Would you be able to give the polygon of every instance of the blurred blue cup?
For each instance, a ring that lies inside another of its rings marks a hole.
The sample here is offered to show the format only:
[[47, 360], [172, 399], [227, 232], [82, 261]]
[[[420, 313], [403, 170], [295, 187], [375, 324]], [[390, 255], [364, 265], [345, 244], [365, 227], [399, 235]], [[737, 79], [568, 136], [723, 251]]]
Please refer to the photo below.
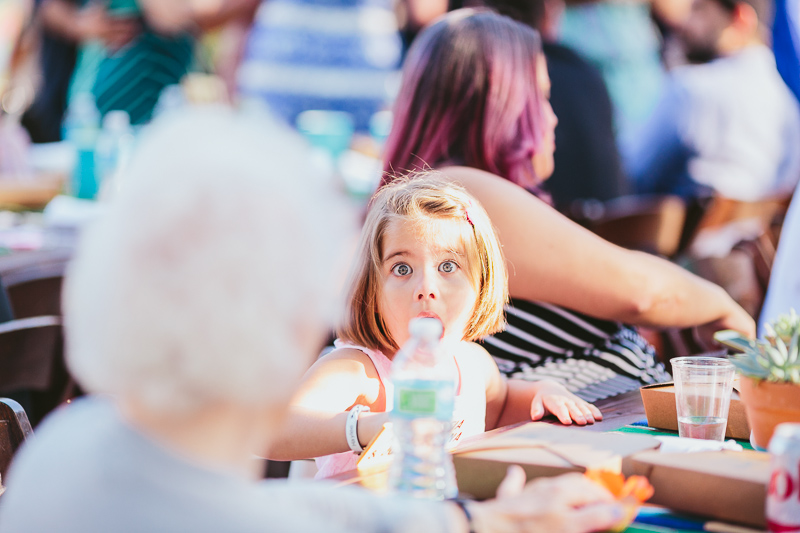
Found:
[[325, 150], [336, 160], [342, 153], [349, 148], [355, 129], [355, 123], [351, 114], [340, 111], [318, 110], [308, 110], [299, 114], [296, 121], [297, 129], [304, 135], [311, 145]]

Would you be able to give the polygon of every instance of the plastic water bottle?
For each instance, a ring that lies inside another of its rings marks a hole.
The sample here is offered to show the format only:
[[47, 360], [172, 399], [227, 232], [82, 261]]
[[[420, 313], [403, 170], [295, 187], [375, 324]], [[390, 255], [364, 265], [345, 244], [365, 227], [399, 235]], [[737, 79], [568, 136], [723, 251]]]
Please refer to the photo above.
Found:
[[108, 182], [112, 181], [118, 172], [128, 160], [133, 147], [134, 137], [128, 113], [120, 110], [115, 110], [107, 113], [103, 120], [103, 126], [96, 143], [95, 160], [96, 174], [101, 187]]
[[181, 109], [185, 108], [188, 104], [183, 88], [177, 84], [173, 84], [163, 88], [160, 93], [153, 112], [153, 119], [160, 117], [166, 114], [170, 114]]
[[411, 321], [409, 328], [411, 337], [395, 357], [392, 368], [392, 382], [394, 390], [393, 405], [390, 416], [395, 437], [394, 452], [395, 457], [390, 470], [390, 486], [395, 490], [419, 498], [438, 500], [457, 496], [457, 488], [452, 459], [446, 448], [451, 433], [455, 394], [456, 367], [453, 358], [442, 354], [439, 345], [442, 329], [441, 321], [433, 318], [419, 318]]
[[96, 106], [94, 98], [90, 93], [80, 93], [75, 96], [68, 109], [63, 125], [63, 136], [75, 149], [76, 157], [71, 179], [71, 191], [74, 196], [86, 199], [93, 199], [97, 192], [98, 184], [95, 169], [95, 159], [94, 154], [100, 123], [100, 114]]
[[371, 117], [369, 123], [369, 132], [371, 137], [377, 144], [381, 153], [390, 133], [393, 121], [393, 115], [392, 111], [386, 110], [375, 112]]

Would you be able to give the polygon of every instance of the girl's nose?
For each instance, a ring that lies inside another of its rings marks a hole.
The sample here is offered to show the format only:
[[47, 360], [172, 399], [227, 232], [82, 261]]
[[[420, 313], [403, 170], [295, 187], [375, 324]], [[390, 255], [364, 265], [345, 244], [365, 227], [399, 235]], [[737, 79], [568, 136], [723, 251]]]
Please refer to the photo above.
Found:
[[434, 280], [435, 276], [428, 274], [423, 274], [416, 292], [416, 296], [418, 300], [431, 299], [438, 299], [438, 288], [437, 288]]

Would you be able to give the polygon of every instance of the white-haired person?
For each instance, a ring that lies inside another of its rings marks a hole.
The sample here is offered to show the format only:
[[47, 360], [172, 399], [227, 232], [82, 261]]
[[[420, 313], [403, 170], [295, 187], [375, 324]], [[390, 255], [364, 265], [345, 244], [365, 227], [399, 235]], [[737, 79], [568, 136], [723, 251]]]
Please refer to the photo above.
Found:
[[359, 488], [338, 488], [322, 482], [257, 481], [252, 452], [266, 449], [285, 417], [291, 394], [323, 343], [338, 288], [336, 258], [347, 254], [348, 218], [334, 195], [307, 170], [303, 146], [293, 134], [274, 124], [263, 128], [229, 110], [211, 109], [165, 120], [147, 132], [123, 180], [120, 193], [84, 235], [67, 277], [64, 299], [69, 367], [89, 395], [54, 413], [17, 455], [0, 506], [0, 529], [4, 532], [98, 532], [415, 531], [499, 531], [584, 532], [608, 529], [622, 514], [608, 491], [577, 475], [526, 483], [520, 468], [511, 470], [496, 500], [460, 504], [378, 496]]

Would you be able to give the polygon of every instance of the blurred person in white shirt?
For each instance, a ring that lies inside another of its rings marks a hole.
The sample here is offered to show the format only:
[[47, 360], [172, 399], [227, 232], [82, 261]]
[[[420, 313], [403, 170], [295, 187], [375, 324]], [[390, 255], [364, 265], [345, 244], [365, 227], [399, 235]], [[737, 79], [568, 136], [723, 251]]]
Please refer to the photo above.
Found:
[[640, 193], [673, 193], [688, 198], [716, 194], [742, 201], [755, 201], [791, 193], [800, 178], [800, 112], [797, 102], [777, 71], [774, 55], [768, 46], [772, 6], [770, 0], [694, 0], [690, 14], [683, 27], [683, 42], [689, 59], [702, 63], [675, 68], [670, 74], [658, 106], [644, 127], [624, 141], [622, 149], [626, 167], [634, 189]]

